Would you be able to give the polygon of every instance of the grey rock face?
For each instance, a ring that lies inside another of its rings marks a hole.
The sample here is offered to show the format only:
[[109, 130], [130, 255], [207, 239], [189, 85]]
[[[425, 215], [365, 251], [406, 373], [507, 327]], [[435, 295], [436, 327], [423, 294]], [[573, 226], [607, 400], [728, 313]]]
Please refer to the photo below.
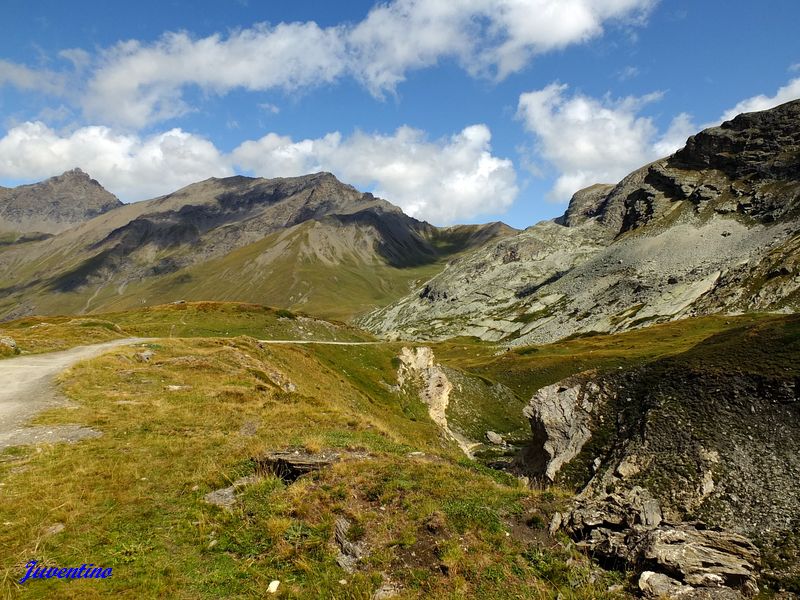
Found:
[[800, 149], [800, 100], [767, 111], [747, 114], [691, 137], [682, 151], [633, 172], [615, 186], [598, 185], [576, 192], [563, 218], [538, 224], [517, 235], [482, 248], [455, 263], [403, 299], [364, 317], [360, 323], [379, 334], [430, 340], [462, 335], [517, 345], [549, 342], [574, 334], [618, 331], [690, 316], [720, 312], [797, 310], [800, 286], [800, 168], [796, 159]]
[[723, 586], [735, 588], [742, 588], [752, 593], [756, 591], [754, 571], [759, 562], [760, 554], [757, 548], [743, 536], [723, 531], [701, 530], [686, 524], [673, 527], [662, 526], [649, 531], [641, 541], [641, 556], [644, 561], [655, 564], [667, 572], [676, 574], [687, 584], [700, 587], [712, 587]]
[[654, 597], [665, 594], [669, 597], [678, 597], [698, 590], [727, 588], [726, 594], [743, 594], [750, 596], [757, 593], [756, 571], [760, 561], [760, 552], [750, 540], [738, 534], [726, 531], [706, 529], [691, 523], [668, 523], [663, 521], [660, 506], [647, 490], [637, 486], [603, 496], [583, 493], [577, 500], [571, 513], [564, 517], [563, 528], [596, 556], [634, 568], [646, 568], [639, 580], [641, 590]]
[[7, 231], [22, 233], [36, 232], [40, 233], [53, 234], [66, 230], [122, 205], [120, 201], [87, 174], [77, 168], [63, 174], [35, 184], [0, 189], [0, 232]]
[[545, 477], [547, 481], [552, 482], [563, 465], [576, 457], [592, 434], [592, 420], [596, 407], [605, 400], [598, 385], [584, 377], [574, 377], [540, 389], [533, 397], [523, 411], [524, 416], [531, 421], [532, 441], [525, 453], [524, 463], [527, 474], [535, 478]]
[[354, 573], [359, 562], [366, 554], [366, 546], [361, 542], [357, 542], [351, 541], [348, 537], [352, 525], [347, 519], [343, 517], [336, 518], [334, 533], [335, 540], [340, 549], [336, 560], [338, 565], [348, 573]]

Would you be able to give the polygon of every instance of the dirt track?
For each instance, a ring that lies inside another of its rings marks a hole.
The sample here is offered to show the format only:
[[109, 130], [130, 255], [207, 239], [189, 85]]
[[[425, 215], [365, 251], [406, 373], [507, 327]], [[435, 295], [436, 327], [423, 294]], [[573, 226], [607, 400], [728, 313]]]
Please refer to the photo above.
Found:
[[112, 348], [147, 341], [142, 338], [130, 338], [86, 346], [82, 346], [63, 351], [36, 355], [21, 356], [0, 361], [0, 449], [13, 445], [75, 439], [97, 435], [91, 430], [77, 426], [24, 427], [25, 423], [34, 415], [44, 409], [64, 403], [53, 384], [54, 377], [61, 371], [82, 360], [94, 357]]

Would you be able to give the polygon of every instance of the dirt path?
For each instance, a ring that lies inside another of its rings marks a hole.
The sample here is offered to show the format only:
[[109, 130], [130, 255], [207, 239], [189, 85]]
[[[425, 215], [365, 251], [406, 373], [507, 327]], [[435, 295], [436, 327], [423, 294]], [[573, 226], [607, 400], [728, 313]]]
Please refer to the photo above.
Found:
[[37, 413], [46, 408], [64, 404], [64, 399], [58, 393], [53, 384], [54, 377], [61, 371], [80, 361], [91, 358], [113, 348], [148, 341], [144, 338], [130, 338], [86, 346], [81, 346], [63, 351], [34, 355], [21, 356], [0, 361], [0, 450], [8, 446], [43, 442], [78, 439], [98, 434], [90, 429], [78, 426], [24, 427], [25, 423]]

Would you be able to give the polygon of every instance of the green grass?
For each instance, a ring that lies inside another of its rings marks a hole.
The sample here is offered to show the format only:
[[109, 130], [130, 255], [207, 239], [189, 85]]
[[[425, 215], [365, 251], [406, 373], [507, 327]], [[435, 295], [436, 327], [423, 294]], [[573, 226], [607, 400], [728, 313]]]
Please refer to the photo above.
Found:
[[[369, 598], [387, 573], [408, 598], [513, 597], [552, 598], [560, 592], [571, 598], [603, 598], [611, 577], [593, 569], [585, 556], [542, 542], [541, 528], [553, 506], [537, 492], [523, 489], [510, 477], [487, 473], [461, 457], [459, 450], [444, 440], [417, 399], [400, 397], [379, 382], [393, 377], [392, 347], [319, 347], [261, 346], [252, 338], [242, 337], [164, 339], [154, 344], [155, 356], [146, 364], [131, 359], [137, 348], [122, 348], [74, 367], [61, 376], [63, 389], [78, 405], [73, 411], [52, 410], [35, 419], [40, 424], [78, 422], [102, 431], [103, 436], [76, 444], [7, 451], [0, 456], [0, 562], [3, 566], [2, 588], [6, 596], [83, 598], [102, 597], [242, 598], [261, 597], [272, 578], [282, 581], [278, 598]], [[231, 513], [205, 503], [203, 495], [253, 471], [252, 459], [266, 451], [294, 447], [341, 448], [361, 455], [289, 485], [271, 476], [245, 489]], [[114, 577], [100, 582], [45, 580], [17, 586], [22, 564], [34, 558], [45, 564], [69, 566], [89, 562], [114, 568]], [[338, 516], [346, 516], [370, 551], [355, 575], [346, 574], [337, 566], [332, 524]], [[296, 392], [285, 392], [278, 384], [288, 379], [297, 384]], [[65, 525], [62, 532], [48, 536], [46, 529], [57, 522]], [[186, 386], [170, 392], [166, 386]], [[546, 580], [557, 571], [560, 579]]]
[[370, 334], [342, 323], [327, 321], [260, 305], [239, 303], [189, 302], [181, 304], [169, 304], [135, 310], [80, 317], [62, 316], [32, 316], [0, 324], [0, 334], [12, 337], [24, 353], [34, 353], [51, 351], [127, 337], [226, 337], [246, 335], [259, 339], [305, 339], [339, 341], [369, 341], [373, 339]]
[[714, 335], [725, 331], [773, 321], [781, 317], [756, 314], [737, 316], [711, 316], [681, 320], [616, 334], [597, 334], [563, 340], [552, 344], [515, 348], [498, 354], [498, 348], [472, 339], [458, 338], [432, 345], [437, 358], [446, 364], [492, 383], [501, 383], [511, 389], [522, 400], [526, 401], [541, 387], [554, 383], [572, 374], [593, 369], [604, 371], [635, 366], [663, 357], [678, 354], [686, 351]]
[[[540, 492], [522, 488], [514, 478], [466, 459], [453, 443], [445, 440], [414, 392], [395, 389], [400, 343], [348, 346], [258, 344], [257, 338], [293, 338], [307, 334], [318, 339], [371, 339], [356, 329], [260, 306], [243, 304], [187, 303], [85, 317], [48, 317], [44, 328], [37, 317], [5, 323], [3, 327], [28, 353], [130, 335], [162, 337], [149, 345], [156, 354], [148, 364], [133, 360], [137, 348], [121, 348], [68, 370], [60, 380], [76, 409], [47, 411], [35, 419], [38, 424], [80, 423], [104, 432], [102, 436], [75, 444], [10, 449], [0, 454], [0, 550], [4, 596], [232, 598], [261, 597], [272, 578], [282, 581], [278, 598], [369, 598], [387, 574], [409, 598], [610, 598], [607, 588], [623, 577], [598, 570], [570, 545], [557, 545], [544, 531], [553, 511], [561, 509], [569, 497], [558, 490]], [[605, 371], [668, 360], [701, 361], [710, 369], [784, 369], [798, 342], [796, 317], [754, 315], [685, 320], [621, 334], [592, 336], [507, 351], [465, 338], [433, 345], [455, 387], [448, 412], [452, 427], [477, 439], [488, 429], [522, 436], [527, 425], [520, 415], [523, 404], [537, 388], [587, 368]], [[271, 476], [245, 488], [231, 513], [205, 503], [202, 496], [254, 471], [253, 459], [267, 451], [290, 448], [344, 450], [357, 456], [289, 485]], [[42, 581], [16, 586], [22, 564], [34, 558], [48, 564], [70, 566], [88, 561], [114, 568], [114, 577], [101, 583]], [[354, 575], [338, 567], [332, 526], [341, 515], [354, 524], [352, 532], [370, 551]], [[780, 340], [755, 352], [736, 345], [750, 334]], [[48, 536], [46, 529], [58, 522], [64, 531]], [[288, 380], [297, 388], [286, 392]]]
[[[394, 266], [382, 257], [374, 239], [365, 231], [331, 229], [318, 221], [309, 221], [288, 229], [272, 233], [255, 242], [232, 250], [223, 256], [195, 264], [192, 246], [182, 246], [132, 253], [125, 261], [138, 268], [137, 276], [102, 282], [93, 274], [104, 260], [104, 256], [88, 254], [82, 245], [64, 245], [38, 258], [11, 259], [22, 264], [0, 277], [0, 290], [9, 289], [0, 295], [0, 316], [12, 313], [31, 302], [38, 314], [93, 313], [129, 310], [181, 300], [239, 301], [263, 304], [345, 321], [403, 297], [417, 285], [439, 273], [452, 257], [470, 251], [478, 243], [509, 232], [502, 230], [487, 233], [475, 225], [430, 232], [431, 255], [421, 263]], [[66, 291], [53, 288], [76, 278], [89, 279], [91, 283]], [[175, 271], [156, 273], [152, 267], [163, 261], [174, 265], [189, 264]], [[0, 253], [16, 251], [5, 247], [0, 243]]]

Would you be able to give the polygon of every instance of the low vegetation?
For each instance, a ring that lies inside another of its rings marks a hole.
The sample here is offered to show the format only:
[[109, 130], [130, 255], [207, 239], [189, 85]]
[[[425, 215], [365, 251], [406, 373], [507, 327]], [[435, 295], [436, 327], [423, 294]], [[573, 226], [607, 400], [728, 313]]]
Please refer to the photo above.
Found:
[[[64, 372], [60, 385], [78, 408], [45, 412], [35, 422], [53, 424], [80, 422], [104, 433], [101, 437], [72, 445], [5, 451], [1, 464], [0, 541], [5, 593], [34, 597], [146, 597], [207, 598], [261, 596], [271, 579], [281, 580], [278, 597], [367, 598], [388, 581], [408, 597], [551, 597], [559, 590], [575, 598], [602, 598], [616, 578], [598, 572], [570, 546], [555, 547], [542, 532], [559, 498], [527, 490], [513, 478], [464, 460], [456, 447], [443, 439], [417, 399], [389, 389], [380, 382], [392, 376], [392, 351], [365, 345], [347, 359], [344, 347], [328, 347], [319, 354], [310, 347], [261, 344], [248, 336], [231, 338], [162, 339], [146, 345], [155, 355], [145, 364], [134, 357], [142, 348], [122, 348]], [[204, 495], [254, 471], [253, 458], [271, 450], [288, 448], [348, 450], [350, 458], [290, 484], [269, 475], [244, 488], [233, 511], [206, 504]], [[101, 582], [46, 580], [16, 585], [21, 566], [34, 557], [43, 564], [66, 565], [86, 561], [115, 568], [113, 578]], [[352, 523], [351, 533], [369, 549], [353, 575], [337, 566], [333, 524], [342, 515]]]
[[[609, 598], [619, 596], [624, 576], [599, 570], [566, 539], [551, 539], [546, 532], [550, 517], [569, 499], [567, 492], [529, 490], [511, 476], [466, 459], [455, 444], [444, 438], [416, 394], [395, 387], [399, 342], [350, 346], [268, 344], [259, 339], [314, 339], [372, 341], [368, 334], [348, 327], [254, 305], [185, 303], [82, 318], [64, 317], [28, 318], [4, 324], [1, 334], [13, 337], [24, 352], [39, 352], [127, 336], [156, 338], [77, 365], [60, 376], [60, 387], [74, 403], [72, 410], [54, 409], [38, 415], [35, 425], [80, 423], [104, 434], [72, 445], [11, 448], [0, 454], [0, 556], [5, 596], [220, 598], [262, 596], [272, 579], [281, 582], [276, 598], [368, 598], [383, 585], [396, 588], [402, 598]], [[537, 388], [581, 369], [615, 369], [682, 352], [716, 334], [775, 322], [774, 316], [689, 320], [613, 336], [584, 337], [546, 346], [507, 350], [466, 339], [437, 344], [433, 349], [456, 387], [448, 414], [455, 426], [475, 439], [488, 429], [524, 434], [521, 404]], [[257, 471], [254, 460], [268, 452], [287, 449], [345, 452], [343, 461], [291, 483]], [[48, 580], [16, 583], [31, 558], [48, 565], [71, 566], [87, 562], [115, 568], [113, 578], [99, 582]], [[366, 549], [354, 572], [345, 572], [337, 563], [336, 520], [343, 517], [352, 524], [348, 535]], [[239, 488], [237, 502], [230, 511], [205, 502], [204, 495], [255, 474], [255, 481]], [[135, 356], [145, 348], [154, 353], [146, 363]]]

